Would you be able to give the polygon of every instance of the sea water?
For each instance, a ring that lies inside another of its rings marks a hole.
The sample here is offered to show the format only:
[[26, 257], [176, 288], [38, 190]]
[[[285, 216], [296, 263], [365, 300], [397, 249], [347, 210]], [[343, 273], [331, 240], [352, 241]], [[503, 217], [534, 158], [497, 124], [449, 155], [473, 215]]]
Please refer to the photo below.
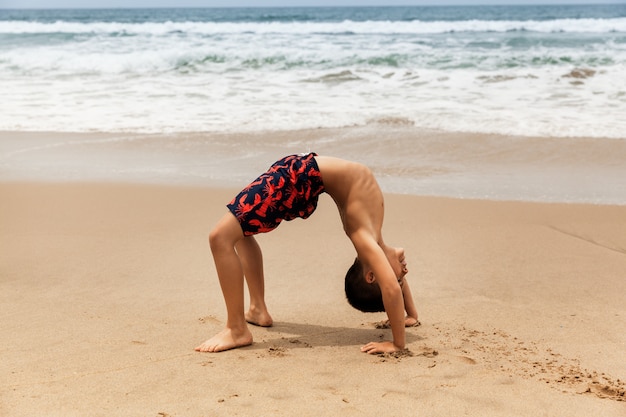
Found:
[[277, 130], [358, 125], [386, 118], [400, 118], [419, 127], [456, 131], [541, 136], [626, 137], [626, 4], [607, 5], [569, 6], [267, 8], [63, 10], [0, 10], [0, 129], [33, 131], [218, 132]]

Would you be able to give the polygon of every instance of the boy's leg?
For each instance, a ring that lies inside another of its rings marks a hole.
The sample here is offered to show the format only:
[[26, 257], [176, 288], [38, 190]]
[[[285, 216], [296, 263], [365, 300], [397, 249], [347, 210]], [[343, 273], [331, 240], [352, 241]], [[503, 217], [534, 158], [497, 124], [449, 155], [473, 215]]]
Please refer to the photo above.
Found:
[[237, 252], [241, 261], [245, 278], [248, 286], [250, 297], [250, 308], [245, 315], [246, 321], [259, 326], [268, 327], [272, 325], [273, 321], [267, 309], [264, 298], [264, 276], [262, 252], [257, 242], [253, 236], [248, 236], [238, 241], [235, 246]]
[[243, 233], [237, 219], [230, 213], [226, 213], [211, 232], [209, 238], [211, 248], [220, 284], [226, 305], [228, 318], [225, 329], [195, 348], [197, 351], [216, 352], [252, 344], [252, 336], [245, 321], [243, 287], [244, 274], [242, 264], [235, 250], [235, 246], [243, 237]]

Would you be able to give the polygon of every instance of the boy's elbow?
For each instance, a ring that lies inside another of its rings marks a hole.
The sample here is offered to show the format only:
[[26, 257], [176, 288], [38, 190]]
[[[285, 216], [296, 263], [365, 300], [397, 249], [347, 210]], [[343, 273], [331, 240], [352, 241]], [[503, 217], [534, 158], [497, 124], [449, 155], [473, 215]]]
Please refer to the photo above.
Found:
[[381, 292], [383, 293], [383, 297], [394, 301], [402, 302], [403, 298], [402, 290], [400, 286], [398, 285], [390, 285], [383, 289], [381, 287]]

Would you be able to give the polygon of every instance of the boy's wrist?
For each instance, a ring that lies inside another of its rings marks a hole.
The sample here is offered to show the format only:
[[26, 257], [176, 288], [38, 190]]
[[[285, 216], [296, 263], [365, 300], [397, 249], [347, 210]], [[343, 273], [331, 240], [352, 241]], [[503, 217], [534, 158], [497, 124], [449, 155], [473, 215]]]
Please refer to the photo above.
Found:
[[402, 351], [406, 349], [406, 346], [404, 344], [401, 346], [398, 344], [394, 342], [392, 342], [394, 347], [396, 350], [397, 351]]

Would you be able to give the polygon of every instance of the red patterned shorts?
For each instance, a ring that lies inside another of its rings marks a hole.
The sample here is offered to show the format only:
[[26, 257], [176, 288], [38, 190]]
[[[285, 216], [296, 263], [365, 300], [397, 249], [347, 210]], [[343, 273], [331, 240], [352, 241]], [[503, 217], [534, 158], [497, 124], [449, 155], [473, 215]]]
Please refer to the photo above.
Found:
[[282, 220], [290, 221], [297, 217], [307, 219], [316, 209], [319, 196], [324, 190], [321, 174], [314, 157], [318, 154], [310, 153], [308, 154], [290, 155], [272, 164], [268, 171], [260, 176], [240, 192], [227, 206], [232, 213], [238, 220], [245, 236], [268, 232], [276, 228]]

